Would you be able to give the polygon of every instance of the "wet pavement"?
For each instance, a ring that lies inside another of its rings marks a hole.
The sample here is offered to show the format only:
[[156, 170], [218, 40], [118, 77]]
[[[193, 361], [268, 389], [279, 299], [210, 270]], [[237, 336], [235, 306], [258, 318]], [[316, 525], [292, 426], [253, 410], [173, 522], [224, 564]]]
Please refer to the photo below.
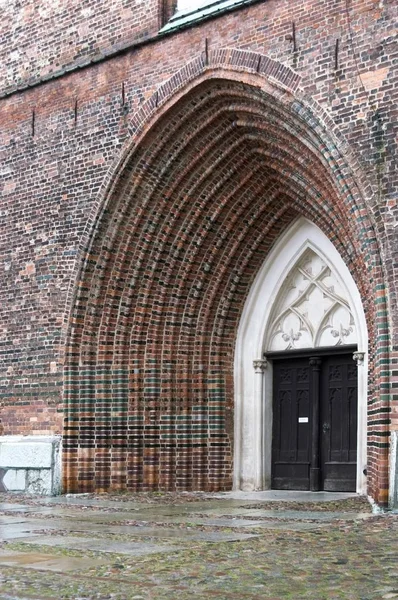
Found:
[[54, 498], [33, 498], [0, 493], [0, 600], [70, 599], [77, 600], [226, 599], [314, 599], [379, 600], [398, 599], [398, 514], [374, 513], [366, 500], [351, 494], [264, 492], [250, 493], [233, 492], [222, 494], [132, 494], [63, 496]]

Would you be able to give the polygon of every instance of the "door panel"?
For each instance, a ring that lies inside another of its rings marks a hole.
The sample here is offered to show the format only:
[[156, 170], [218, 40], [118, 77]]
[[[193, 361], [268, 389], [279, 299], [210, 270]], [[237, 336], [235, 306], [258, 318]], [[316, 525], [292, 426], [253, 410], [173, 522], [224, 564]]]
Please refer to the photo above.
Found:
[[309, 489], [310, 414], [310, 372], [307, 359], [299, 359], [274, 363], [274, 394], [273, 447], [272, 488], [277, 489], [292, 489], [305, 490]]
[[[277, 489], [310, 490], [310, 467], [320, 467], [321, 488], [327, 491], [356, 491], [357, 417], [357, 368], [351, 353], [328, 356], [318, 356], [321, 360], [320, 381], [319, 386], [309, 365], [309, 358], [290, 358], [273, 361], [274, 380], [272, 464], [272, 488]], [[315, 394], [319, 394], [319, 429], [312, 423]], [[314, 448], [314, 434], [318, 441], [319, 451], [317, 465], [311, 465], [311, 448]]]
[[327, 491], [356, 491], [357, 421], [357, 367], [351, 355], [328, 357], [324, 360], [322, 371], [321, 406], [321, 459], [323, 482], [323, 489]]

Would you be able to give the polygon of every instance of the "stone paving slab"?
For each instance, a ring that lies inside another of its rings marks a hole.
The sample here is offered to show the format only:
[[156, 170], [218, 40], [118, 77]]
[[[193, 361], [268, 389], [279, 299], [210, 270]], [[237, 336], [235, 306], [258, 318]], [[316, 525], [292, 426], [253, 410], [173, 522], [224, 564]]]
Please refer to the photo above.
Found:
[[[118, 535], [122, 535], [134, 537], [143, 537], [173, 539], [195, 541], [223, 542], [234, 541], [241, 541], [252, 537], [256, 537], [256, 534], [238, 534], [220, 531], [203, 531], [175, 528], [123, 526], [110, 526], [106, 528], [106, 534]], [[95, 533], [104, 533], [104, 529], [97, 527], [78, 527], [72, 526], [70, 531], [74, 533], [78, 531], [84, 534]]]
[[[139, 505], [135, 503], [128, 503], [101, 501], [97, 498], [95, 508], [112, 508], [117, 509], [110, 512], [103, 510], [91, 510], [87, 504], [87, 511], [83, 510], [86, 504], [57, 505], [37, 506], [31, 506], [20, 504], [0, 503], [0, 510], [22, 514], [19, 518], [24, 515], [37, 514], [44, 516], [72, 518], [103, 522], [130, 520], [143, 521], [183, 522], [184, 517], [192, 521], [198, 519], [196, 515], [214, 517], [221, 517], [225, 516], [288, 519], [334, 520], [339, 519], [355, 520], [357, 518], [365, 518], [364, 513], [342, 512], [282, 510], [284, 511], [265, 510], [260, 508], [245, 508], [241, 501], [231, 501], [220, 500], [206, 503], [200, 502], [193, 502], [185, 505], [165, 506], [154, 506], [153, 504]], [[245, 504], [251, 504], [248, 500]], [[176, 516], [177, 520], [173, 521]]]
[[[12, 539], [14, 535], [19, 537], [23, 537], [36, 531], [40, 534], [43, 529], [48, 530], [61, 530], [91, 533], [105, 533], [146, 536], [167, 537], [177, 537], [178, 531], [180, 535], [187, 535], [192, 537], [196, 533], [186, 528], [155, 527], [148, 525], [107, 525], [105, 529], [101, 523], [85, 523], [84, 521], [70, 520], [59, 520], [53, 519], [48, 522], [42, 522], [34, 519], [28, 521], [0, 526], [0, 538], [7, 539]], [[247, 522], [252, 525], [258, 525], [258, 521], [249, 521], [244, 520], [237, 522], [234, 527], [239, 529], [242, 525], [247, 526]], [[229, 527], [231, 520], [220, 520], [212, 520], [217, 526], [224, 527]], [[218, 535], [223, 535], [220, 531]], [[233, 519], [231, 523], [235, 523]]]
[[28, 511], [32, 509], [31, 505], [26, 505], [18, 503], [0, 503], [0, 510], [3, 511], [24, 511], [24, 510]]
[[138, 512], [117, 512], [107, 513], [103, 512], [81, 513], [82, 512], [75, 513], [65, 510], [54, 510], [52, 514], [62, 517], [71, 518], [79, 521], [105, 523], [110, 523], [118, 521], [131, 521], [169, 523], [189, 523], [207, 525], [217, 525], [217, 521], [222, 526], [231, 526], [232, 518], [224, 518], [228, 516], [235, 517], [243, 522], [247, 516], [251, 525], [255, 524], [253, 517], [260, 519], [293, 520], [310, 520], [323, 521], [346, 520], [352, 521], [358, 518], [368, 518], [363, 513], [341, 512], [283, 511], [278, 512], [268, 510], [254, 509], [226, 509], [223, 507], [218, 509], [212, 509], [207, 511], [201, 510], [196, 513], [183, 514], [176, 512], [175, 516], [160, 514], [156, 511]]
[[23, 538], [30, 537], [34, 537], [41, 534], [36, 533], [25, 528], [26, 529], [17, 530], [15, 529], [7, 531], [0, 531], [0, 541], [6, 541], [11, 542], [18, 539]]
[[29, 518], [28, 516], [24, 516], [22, 515], [17, 517], [9, 516], [10, 515], [4, 516], [0, 515], [0, 531], [3, 526], [6, 526], [12, 524], [17, 524], [26, 522], [30, 519]]
[[[71, 532], [81, 532], [86, 534], [93, 533], [105, 533], [120, 535], [127, 535], [135, 537], [158, 537], [173, 538], [180, 537], [195, 538], [198, 532], [192, 531], [188, 528], [155, 527], [146, 525], [107, 525], [105, 529], [101, 523], [85, 523], [84, 521], [70, 520], [71, 521], [53, 519], [48, 522], [43, 522], [36, 520], [26, 521], [22, 523], [18, 523], [0, 526], [0, 540], [9, 541], [18, 538], [28, 537], [42, 535], [43, 530], [54, 531], [60, 530]], [[239, 522], [231, 526], [229, 520], [214, 520], [215, 525], [220, 527], [224, 526], [232, 529], [242, 527]], [[258, 522], [254, 521], [250, 522], [246, 521], [241, 521], [245, 527], [253, 526], [257, 526]], [[219, 536], [223, 536], [222, 532], [219, 532]]]
[[[311, 511], [301, 511], [291, 510], [277, 511], [257, 509], [233, 508], [226, 509], [223, 505], [217, 509], [201, 510], [197, 516], [193, 511], [188, 514], [175, 511], [174, 517], [155, 510], [140, 512], [128, 512], [75, 511], [59, 507], [52, 507], [50, 515], [54, 518], [46, 519], [40, 517], [47, 517], [48, 513], [44, 513], [38, 508], [34, 512], [37, 525], [36, 528], [63, 528], [70, 529], [69, 521], [95, 525], [131, 521], [133, 525], [138, 523], [142, 528], [146, 523], [200, 525], [204, 526], [233, 528], [246, 527], [257, 527], [262, 526], [262, 519], [277, 521], [301, 521], [332, 522], [337, 520], [352, 521], [367, 519], [371, 517], [369, 513]], [[25, 523], [32, 511], [29, 511], [20, 517], [1, 517], [0, 526], [0, 540], [2, 531], [6, 534], [4, 527], [11, 523]], [[54, 521], [58, 520], [58, 526]], [[7, 539], [11, 539], [8, 534]]]
[[[105, 530], [101, 524], [61, 520], [53, 520], [49, 523], [42, 523], [36, 519], [22, 523], [11, 524], [0, 529], [0, 537], [3, 541], [24, 540], [21, 538], [36, 538], [43, 535], [43, 529], [51, 531], [67, 531], [72, 534], [78, 532], [85, 535], [106, 533], [110, 535], [121, 535], [141, 538], [145, 537], [199, 541], [233, 541], [244, 537], [221, 531], [203, 532], [187, 528], [179, 528], [125, 525], [107, 525]], [[225, 519], [204, 520], [207, 526], [223, 527], [228, 529], [239, 528], [273, 529], [278, 530], [301, 531], [315, 529], [326, 525], [324, 523], [310, 523], [275, 521], [264, 522], [243, 520]], [[253, 534], [246, 534], [247, 539]]]
[[[282, 511], [265, 510], [259, 509], [232, 508], [227, 510], [222, 507], [205, 511], [201, 511], [201, 514], [206, 514], [214, 516], [223, 516], [228, 515], [240, 517], [250, 517], [267, 518], [287, 520], [301, 520], [305, 519], [312, 520], [330, 521], [337, 520], [355, 520], [359, 513], [345, 512], [307, 511], [286, 510]], [[190, 518], [194, 518], [194, 515], [190, 515]]]
[[38, 536], [33, 539], [27, 538], [19, 541], [28, 544], [42, 545], [47, 546], [78, 550], [87, 550], [97, 552], [124, 554], [132, 556], [140, 556], [149, 554], [178, 551], [182, 548], [178, 546], [162, 546], [157, 544], [137, 542], [133, 543], [98, 539], [67, 536]]
[[[342, 500], [350, 498], [354, 498], [358, 495], [353, 492], [320, 492], [300, 491], [278, 490], [271, 490], [247, 492], [239, 490], [232, 491], [213, 493], [202, 496], [205, 500], [197, 499], [199, 500], [178, 505], [181, 507], [189, 507], [189, 505], [200, 505], [215, 504], [221, 500], [230, 503], [231, 506], [244, 503], [280, 501], [320, 502]], [[91, 494], [70, 494], [60, 496], [44, 497], [40, 498], [40, 504], [44, 505], [49, 504], [63, 504], [113, 507], [125, 505], [131, 507], [138, 506], [140, 509], [146, 507], [153, 508], [154, 502], [149, 502], [146, 504], [141, 501], [131, 501], [127, 500], [121, 496], [118, 500], [110, 499], [105, 495], [95, 497]], [[163, 504], [160, 497], [160, 504], [155, 505], [161, 507], [166, 505], [168, 498], [165, 498]]]
[[0, 541], [11, 541], [15, 539], [30, 537], [40, 535], [42, 534], [43, 529], [48, 530], [52, 530], [65, 529], [64, 522], [58, 522], [56, 527], [52, 520], [51, 524], [43, 523], [36, 520], [33, 520], [20, 523], [11, 524], [0, 526]]
[[40, 512], [42, 514], [52, 514], [54, 509], [50, 506], [42, 506], [26, 505], [14, 503], [0, 503], [0, 511], [12, 512], [19, 513], [27, 514]]
[[263, 502], [276, 501], [322, 502], [329, 501], [342, 500], [350, 498], [354, 498], [358, 495], [354, 492], [319, 492], [284, 490], [271, 490], [248, 492], [240, 490], [215, 493], [211, 498], [227, 499]]
[[84, 570], [101, 565], [106, 563], [106, 559], [89, 557], [91, 558], [55, 556], [51, 554], [16, 552], [0, 550], [0, 565], [4, 566], [17, 567], [48, 571], [65, 572], [69, 571]]
[[[15, 528], [15, 530], [32, 527], [36, 529], [64, 529], [79, 528], [80, 531], [84, 527], [88, 530], [104, 529], [105, 524], [108, 532], [118, 525], [109, 525], [100, 518], [87, 519], [83, 518], [64, 519], [31, 519], [26, 518], [22, 520], [9, 523], [0, 523], [0, 538], [1, 532]], [[151, 521], [147, 521], [136, 519], [132, 519], [132, 525], [119, 525], [125, 529], [130, 529], [134, 527], [138, 530], [150, 527], [150, 523], [156, 523], [170, 525], [207, 525], [213, 527], [226, 527], [234, 529], [244, 527], [256, 527], [261, 525], [261, 521], [247, 519], [227, 518], [216, 518], [210, 519], [199, 517], [187, 518], [183, 516], [180, 519], [176, 518], [161, 518]], [[118, 519], [111, 519], [117, 523]], [[130, 519], [121, 519], [122, 522]]]
[[275, 521], [264, 521], [258, 523], [257, 528], [279, 531], [288, 531], [292, 532], [299, 531], [309, 531], [327, 527], [329, 524], [329, 522], [325, 522], [321, 523], [317, 522], [307, 522]]
[[[50, 512], [43, 512], [40, 507], [36, 507], [35, 510], [29, 510], [21, 509], [21, 512], [28, 517], [32, 513], [39, 516], [37, 518], [48, 516], [69, 519], [73, 519], [77, 521], [107, 523], [121, 521], [131, 521], [173, 523], [178, 523], [191, 522], [200, 523], [207, 517], [196, 516], [195, 512], [205, 515], [209, 514], [214, 519], [218, 512], [221, 517], [227, 514], [245, 515], [251, 515], [243, 510], [236, 509], [235, 513], [230, 512], [234, 509], [225, 509], [205, 511], [202, 508], [188, 514], [181, 510], [168, 510], [158, 511], [151, 506], [151, 510], [132, 512], [128, 511], [120, 512], [84, 511], [78, 510], [74, 511], [70, 508], [54, 507], [50, 509]], [[260, 512], [253, 511], [255, 515], [261, 516]], [[178, 507], [169, 507], [172, 509]]]
[[[39, 506], [44, 508], [45, 512], [55, 507], [66, 508], [80, 508], [115, 509], [121, 511], [135, 511], [144, 512], [157, 510], [161, 514], [174, 514], [184, 512], [197, 512], [198, 510], [216, 508], [220, 507], [220, 500], [213, 500], [189, 502], [185, 504], [169, 505], [165, 505], [150, 503], [144, 503], [125, 501], [108, 500], [105, 498], [77, 497], [69, 498], [65, 496], [59, 496], [55, 497], [46, 497], [40, 498], [40, 502], [35, 502], [34, 504], [12, 503], [0, 503], [0, 510], [27, 511], [33, 512], [37, 510]], [[227, 508], [238, 507], [253, 503], [253, 500], [223, 499], [221, 504]]]
[[[127, 501], [120, 501], [108, 500], [105, 498], [95, 498], [87, 497], [83, 495], [78, 496], [70, 497], [66, 496], [48, 497], [43, 497], [43, 501], [40, 501], [40, 504], [53, 506], [57, 505], [74, 506], [82, 506], [106, 508], [121, 508], [126, 507], [127, 510], [134, 510], [135, 508], [142, 510], [146, 507], [142, 503]], [[147, 504], [148, 508], [152, 508], [153, 504]]]

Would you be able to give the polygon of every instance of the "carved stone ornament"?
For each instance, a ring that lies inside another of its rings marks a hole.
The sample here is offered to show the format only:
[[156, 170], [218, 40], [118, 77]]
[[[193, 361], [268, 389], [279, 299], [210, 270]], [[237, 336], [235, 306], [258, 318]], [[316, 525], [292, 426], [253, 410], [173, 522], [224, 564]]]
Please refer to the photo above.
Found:
[[309, 364], [313, 369], [318, 370], [319, 370], [322, 362], [318, 357], [311, 357], [309, 360]]
[[281, 288], [274, 309], [270, 329], [270, 335], [267, 346], [269, 350], [278, 351], [292, 349], [337, 346], [357, 343], [356, 327], [346, 292], [338, 275], [311, 249], [307, 249], [290, 271]]
[[265, 370], [267, 366], [267, 359], [263, 358], [264, 359], [257, 359], [253, 361], [253, 365], [256, 373], [263, 373]]
[[357, 351], [353, 353], [353, 357], [354, 361], [357, 363], [357, 366], [363, 365], [364, 363], [365, 352], [359, 352]]

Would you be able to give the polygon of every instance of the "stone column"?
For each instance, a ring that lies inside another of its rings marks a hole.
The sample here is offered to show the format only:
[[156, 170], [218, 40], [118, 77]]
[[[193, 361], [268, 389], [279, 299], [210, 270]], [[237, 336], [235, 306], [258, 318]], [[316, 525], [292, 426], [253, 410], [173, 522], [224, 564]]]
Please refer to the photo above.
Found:
[[[366, 355], [365, 352], [359, 351], [355, 351], [353, 354], [353, 359], [356, 363], [358, 368], [358, 375], [357, 379], [358, 391], [358, 433], [360, 437], [361, 428], [366, 428], [367, 417], [365, 414], [363, 420], [361, 420], [361, 414], [359, 408], [361, 399], [366, 405], [367, 385], [367, 374], [365, 366], [365, 359]], [[366, 457], [364, 460], [364, 464], [361, 465], [359, 459], [359, 455], [358, 453], [357, 482], [357, 489], [359, 484], [359, 489], [363, 490], [366, 485]], [[366, 446], [363, 451], [366, 453]], [[360, 451], [359, 446], [358, 449]]]
[[251, 442], [253, 445], [252, 461], [253, 460], [252, 470], [253, 476], [252, 485], [255, 490], [263, 489], [264, 483], [264, 420], [263, 416], [264, 406], [264, 373], [267, 367], [267, 359], [263, 358], [253, 360], [254, 374], [254, 391], [253, 414], [252, 414], [254, 426], [251, 433], [253, 437]]
[[390, 441], [390, 461], [389, 468], [390, 472], [389, 483], [389, 506], [390, 510], [398, 511], [398, 431], [392, 431]]

